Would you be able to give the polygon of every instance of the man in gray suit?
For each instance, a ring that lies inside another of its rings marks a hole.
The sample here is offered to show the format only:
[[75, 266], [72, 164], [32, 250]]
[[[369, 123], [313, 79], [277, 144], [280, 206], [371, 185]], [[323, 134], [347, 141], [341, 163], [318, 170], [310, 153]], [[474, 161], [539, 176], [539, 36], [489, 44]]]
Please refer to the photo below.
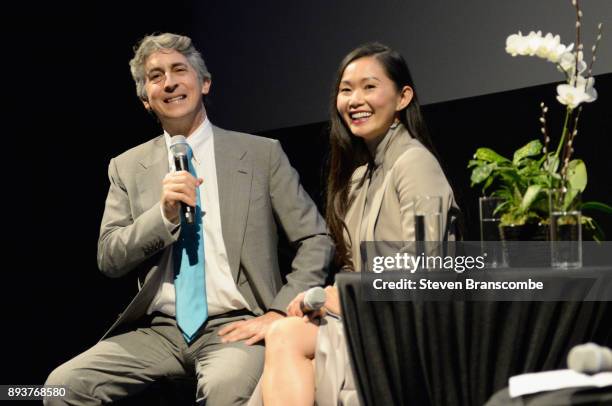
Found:
[[[264, 367], [262, 340], [271, 323], [282, 317], [289, 302], [300, 292], [323, 283], [333, 248], [324, 223], [313, 202], [301, 187], [298, 177], [277, 141], [223, 130], [212, 125], [207, 117], [203, 99], [210, 89], [211, 77], [201, 56], [188, 37], [168, 33], [145, 37], [140, 43], [130, 64], [137, 91], [146, 109], [155, 114], [165, 133], [112, 159], [109, 166], [110, 185], [98, 244], [98, 264], [103, 273], [114, 278], [137, 271], [140, 291], [98, 344], [55, 369], [48, 378], [46, 385], [67, 385], [68, 397], [45, 399], [46, 404], [98, 404], [116, 400], [139, 392], [159, 378], [193, 374], [197, 379], [197, 400], [208, 405], [238, 405], [247, 401]], [[201, 226], [194, 234], [202, 243], [201, 262], [188, 262], [197, 269], [203, 285], [196, 295], [203, 294], [195, 330], [190, 333], [179, 317], [179, 278], [187, 261], [176, 255], [191, 229], [181, 214], [181, 204], [195, 207]], [[286, 284], [282, 285], [277, 256], [277, 222], [297, 249]], [[174, 135], [184, 135], [192, 153], [189, 171], [174, 170], [174, 161], [169, 149]]]

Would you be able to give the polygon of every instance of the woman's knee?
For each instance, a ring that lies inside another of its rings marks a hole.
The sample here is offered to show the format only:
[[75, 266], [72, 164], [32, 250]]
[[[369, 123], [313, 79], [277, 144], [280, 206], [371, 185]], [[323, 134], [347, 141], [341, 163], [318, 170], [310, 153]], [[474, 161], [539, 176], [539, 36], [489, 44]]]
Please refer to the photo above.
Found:
[[316, 342], [316, 334], [319, 328], [311, 323], [297, 317], [289, 317], [275, 321], [272, 325], [265, 336], [266, 346], [266, 353], [270, 355], [271, 351], [275, 354], [291, 352], [296, 353], [296, 352], [306, 356], [311, 356], [314, 351], [314, 345]]

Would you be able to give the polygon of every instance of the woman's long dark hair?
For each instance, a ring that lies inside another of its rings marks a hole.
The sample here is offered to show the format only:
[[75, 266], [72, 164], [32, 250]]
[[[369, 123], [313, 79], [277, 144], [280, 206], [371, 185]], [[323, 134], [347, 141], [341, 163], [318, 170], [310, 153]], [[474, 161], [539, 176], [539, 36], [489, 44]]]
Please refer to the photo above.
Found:
[[399, 112], [399, 119], [413, 137], [417, 139], [435, 155], [421, 111], [413, 81], [407, 65], [403, 57], [397, 52], [385, 45], [375, 42], [361, 45], [349, 53], [342, 61], [336, 74], [336, 79], [331, 92], [330, 109], [330, 153], [328, 165], [326, 200], [326, 220], [332, 236], [336, 245], [336, 264], [355, 269], [350, 256], [350, 242], [345, 241], [344, 234], [346, 227], [344, 219], [351, 203], [348, 196], [351, 177], [355, 169], [360, 166], [371, 162], [372, 158], [363, 139], [354, 136], [347, 127], [337, 110], [336, 101], [342, 76], [347, 66], [352, 62], [360, 58], [373, 56], [380, 62], [387, 75], [394, 83], [398, 92], [405, 86], [410, 86], [413, 90], [413, 98], [406, 108]]

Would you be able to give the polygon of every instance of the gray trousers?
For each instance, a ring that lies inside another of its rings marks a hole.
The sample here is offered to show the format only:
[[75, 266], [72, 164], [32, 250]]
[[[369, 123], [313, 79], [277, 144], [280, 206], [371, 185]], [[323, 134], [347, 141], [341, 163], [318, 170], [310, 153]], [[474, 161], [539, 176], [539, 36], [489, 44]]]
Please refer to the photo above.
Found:
[[157, 314], [143, 327], [105, 339], [88, 350], [56, 368], [49, 376], [45, 385], [62, 385], [67, 387], [67, 396], [63, 398], [49, 398], [44, 400], [44, 405], [98, 405], [120, 399], [140, 392], [159, 378], [193, 375], [197, 378], [197, 401], [201, 404], [205, 399], [208, 406], [241, 405], [247, 402], [261, 375], [263, 367], [264, 351], [263, 345], [246, 346], [243, 341], [232, 343], [221, 344], [218, 330], [229, 323], [254, 317], [250, 315], [215, 318], [208, 320], [201, 330], [201, 335], [188, 345], [181, 334], [173, 318]]

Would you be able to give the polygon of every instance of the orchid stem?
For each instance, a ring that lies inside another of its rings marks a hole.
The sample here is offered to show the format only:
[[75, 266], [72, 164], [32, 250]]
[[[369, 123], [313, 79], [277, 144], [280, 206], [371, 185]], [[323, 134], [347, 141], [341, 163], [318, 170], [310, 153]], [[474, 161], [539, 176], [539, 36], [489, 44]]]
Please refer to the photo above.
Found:
[[562, 135], [555, 153], [555, 158], [558, 158], [565, 140], [566, 136], [568, 132], [568, 126], [569, 118], [571, 114], [572, 110], [569, 106], [566, 110], [566, 114], [563, 127]]

